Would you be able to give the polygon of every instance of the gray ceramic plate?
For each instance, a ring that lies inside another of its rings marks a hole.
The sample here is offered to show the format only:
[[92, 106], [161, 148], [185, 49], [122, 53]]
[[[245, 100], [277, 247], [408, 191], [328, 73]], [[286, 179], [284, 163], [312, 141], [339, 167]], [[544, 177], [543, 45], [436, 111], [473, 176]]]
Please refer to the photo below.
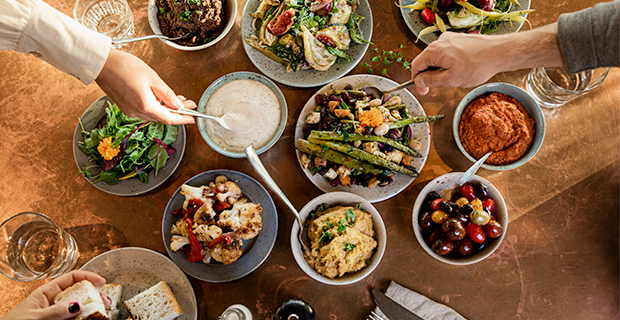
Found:
[[[400, 174], [395, 175], [392, 183], [384, 187], [378, 187], [371, 189], [357, 185], [347, 187], [340, 185], [336, 187], [331, 186], [328, 180], [318, 174], [312, 176], [308, 169], [301, 169], [314, 185], [324, 192], [344, 191], [356, 194], [371, 202], [376, 202], [386, 200], [398, 194], [411, 184], [416, 179], [411, 177]], [[387, 78], [373, 75], [352, 75], [340, 79], [330, 84], [326, 85], [319, 90], [310, 98], [302, 110], [298, 119], [295, 131], [295, 141], [303, 137], [303, 129], [305, 125], [305, 117], [313, 110], [316, 105], [315, 98], [318, 93], [329, 93], [334, 91], [343, 89], [346, 85], [352, 85], [354, 89], [359, 89], [369, 85], [373, 85], [383, 89], [389, 89], [399, 84]], [[422, 145], [420, 153], [424, 156], [415, 160], [413, 165], [418, 171], [422, 170], [429, 153], [431, 136], [428, 122], [410, 125], [414, 137], [421, 141]], [[405, 89], [403, 89], [391, 94], [400, 96], [403, 103], [407, 104], [411, 116], [426, 116], [424, 110], [412, 93]], [[298, 160], [300, 160], [302, 153], [296, 150]]]
[[[149, 172], [148, 176], [149, 180], [149, 184], [144, 184], [136, 178], [127, 179], [115, 185], [109, 185], [102, 182], [92, 184], [97, 188], [107, 193], [120, 196], [133, 196], [142, 194], [150, 191], [156, 188], [166, 181], [174, 172], [179, 165], [183, 156], [186, 142], [186, 134], [185, 127], [181, 125], [179, 128], [177, 139], [172, 145], [177, 151], [168, 161], [165, 167], [159, 170], [157, 178], [154, 174], [154, 171]], [[90, 132], [106, 115], [105, 109], [108, 105], [108, 101], [112, 102], [106, 94], [91, 104], [80, 118], [85, 130]], [[75, 130], [73, 140], [73, 152], [76, 163], [80, 171], [86, 167], [94, 165], [85, 154], [80, 151], [77, 146], [79, 142], [84, 141], [81, 131], [80, 123], [78, 123]], [[94, 169], [92, 173], [96, 173]]]
[[98, 274], [105, 278], [107, 283], [122, 284], [123, 288], [120, 302], [118, 306], [119, 312], [118, 319], [125, 319], [130, 316], [122, 302], [131, 298], [161, 281], [167, 282], [182, 308], [183, 314], [176, 319], [183, 320], [197, 320], [197, 303], [193, 288], [187, 277], [182, 270], [169, 259], [160, 253], [152, 250], [143, 248], [126, 247], [108, 251], [95, 257], [82, 266], [80, 270], [90, 271]]
[[[283, 84], [295, 87], [314, 87], [326, 84], [339, 78], [345, 75], [355, 67], [360, 62], [367, 50], [369, 45], [368, 43], [358, 44], [352, 45], [347, 52], [351, 58], [350, 63], [340, 57], [327, 71], [303, 70], [287, 73], [286, 66], [274, 61], [258, 51], [249, 46], [244, 40], [257, 33], [252, 26], [254, 17], [250, 15], [255, 12], [261, 0], [248, 0], [243, 11], [241, 23], [241, 32], [244, 48], [248, 56], [254, 65], [262, 72], [270, 78]], [[360, 24], [364, 39], [369, 40], [372, 38], [373, 26], [372, 14], [368, 0], [361, 0], [357, 10], [357, 14], [365, 17]]]
[[[420, 11], [412, 11], [407, 8], [400, 8], [401, 15], [409, 28], [417, 38], [419, 32], [429, 26], [428, 24], [421, 19]], [[503, 22], [498, 25], [498, 30], [497, 30], [491, 34], [506, 34], [518, 32], [522, 26], [524, 22]], [[423, 36], [419, 39], [426, 44], [429, 44], [438, 39], [441, 33], [438, 31]], [[529, 9], [531, 0], [516, 0], [520, 3], [524, 10]], [[399, 6], [405, 6], [410, 5], [416, 2], [415, 0], [399, 0]], [[524, 17], [528, 17], [525, 13]], [[513, 5], [513, 12], [515, 6]]]
[[[235, 80], [251, 80], [259, 82], [268, 87], [277, 97], [280, 107], [280, 123], [277, 131], [271, 140], [265, 145], [257, 150], [257, 154], [261, 154], [275, 144], [281, 136], [286, 126], [288, 113], [287, 104], [284, 96], [279, 88], [269, 79], [257, 73], [241, 71], [243, 72], [236, 72], [225, 75], [219, 78], [208, 87], [203, 94], [198, 104], [197, 111], [204, 113], [208, 100], [214, 92], [225, 84]], [[246, 158], [245, 153], [232, 152], [225, 149], [216, 144], [207, 133], [207, 126], [211, 125], [210, 120], [202, 119], [197, 119], [197, 122], [200, 134], [210, 147], [219, 153], [232, 158]]]
[[162, 232], [164, 243], [169, 254], [175, 263], [188, 274], [200, 280], [217, 283], [233, 281], [241, 278], [249, 274], [259, 267], [267, 258], [275, 243], [278, 227], [277, 212], [272, 199], [264, 187], [251, 177], [243, 173], [230, 170], [213, 170], [199, 174], [188, 180], [184, 184], [197, 187], [213, 182], [217, 176], [224, 175], [230, 180], [236, 182], [242, 190], [243, 196], [251, 202], [260, 203], [263, 210], [261, 214], [263, 226], [258, 236], [253, 239], [243, 241], [243, 255], [236, 261], [228, 265], [224, 265], [216, 262], [207, 264], [200, 262], [190, 263], [187, 259], [185, 253], [181, 250], [174, 252], [170, 249], [171, 235], [171, 227], [179, 218], [171, 214], [172, 210], [182, 207], [185, 197], [180, 194], [181, 188], [179, 187], [170, 200], [165, 210], [162, 225]]

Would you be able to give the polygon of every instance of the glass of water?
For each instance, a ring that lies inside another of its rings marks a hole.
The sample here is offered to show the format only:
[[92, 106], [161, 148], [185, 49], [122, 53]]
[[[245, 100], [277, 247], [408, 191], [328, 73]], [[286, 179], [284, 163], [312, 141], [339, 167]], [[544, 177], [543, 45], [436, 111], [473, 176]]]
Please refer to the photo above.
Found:
[[[126, 0], [77, 0], [74, 7], [73, 14], [75, 20], [89, 28], [110, 37], [114, 40], [129, 38], [133, 36], [135, 30], [132, 11]], [[112, 44], [117, 50], [125, 44]]]
[[42, 214], [34, 212], [22, 212], [11, 217], [0, 225], [0, 273], [10, 279], [18, 281], [30, 281], [57, 277], [73, 269], [79, 257], [78, 247], [74, 239], [64, 230], [48, 217]]
[[598, 87], [604, 80], [609, 72], [609, 68], [600, 68], [581, 72], [574, 74], [569, 73], [566, 67], [554, 68], [535, 68], [530, 71], [527, 80], [527, 91], [541, 107], [554, 108], [559, 107], [576, 98]]

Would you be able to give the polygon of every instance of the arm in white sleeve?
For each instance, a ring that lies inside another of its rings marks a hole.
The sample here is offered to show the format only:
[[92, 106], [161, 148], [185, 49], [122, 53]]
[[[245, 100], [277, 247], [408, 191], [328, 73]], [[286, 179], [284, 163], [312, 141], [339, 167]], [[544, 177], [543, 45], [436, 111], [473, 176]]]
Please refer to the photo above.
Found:
[[104, 65], [110, 51], [111, 39], [84, 26], [40, 0], [0, 0], [0, 50], [14, 50], [38, 57], [62, 71], [73, 75], [85, 84], [89, 84], [97, 77]]

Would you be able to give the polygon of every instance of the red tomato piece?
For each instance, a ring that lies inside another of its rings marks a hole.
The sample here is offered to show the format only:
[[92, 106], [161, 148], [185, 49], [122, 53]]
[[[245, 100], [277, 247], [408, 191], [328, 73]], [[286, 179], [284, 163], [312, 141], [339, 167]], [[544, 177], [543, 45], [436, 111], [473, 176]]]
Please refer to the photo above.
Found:
[[426, 8], [421, 11], [421, 16], [422, 18], [427, 24], [432, 25], [435, 21], [435, 14], [428, 8]]
[[469, 185], [470, 184], [466, 184], [462, 186], [461, 185], [460, 190], [461, 194], [470, 200], [470, 201], [477, 198], [473, 186]]
[[480, 244], [484, 242], [486, 238], [485, 232], [481, 226], [473, 223], [471, 223], [466, 226], [466, 233], [469, 238], [476, 243]]
[[483, 201], [483, 208], [486, 208], [490, 211], [488, 212], [492, 212], [495, 206], [495, 201], [493, 199], [489, 198], [488, 198]]
[[446, 200], [439, 198], [441, 199], [436, 199], [431, 202], [431, 209], [436, 210], [440, 210], [439, 207], [439, 202], [444, 201]]

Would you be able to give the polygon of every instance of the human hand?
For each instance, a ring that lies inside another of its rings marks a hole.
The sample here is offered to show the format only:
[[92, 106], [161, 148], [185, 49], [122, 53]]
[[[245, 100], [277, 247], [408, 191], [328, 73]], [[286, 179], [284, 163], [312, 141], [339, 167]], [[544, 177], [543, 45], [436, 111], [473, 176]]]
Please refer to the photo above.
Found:
[[170, 87], [158, 76], [156, 72], [140, 59], [128, 53], [116, 49], [112, 49], [102, 70], [96, 80], [98, 84], [126, 115], [147, 120], [151, 120], [168, 124], [190, 124], [195, 122], [194, 117], [173, 113], [167, 109], [196, 108], [196, 104], [192, 101], [176, 95]]
[[501, 52], [493, 52], [497, 37], [482, 35], [445, 32], [435, 41], [428, 45], [411, 63], [412, 76], [415, 80], [416, 88], [420, 94], [425, 94], [429, 91], [428, 87], [442, 86], [461, 87], [471, 87], [479, 85], [485, 82], [498, 72], [502, 71]]
[[[56, 304], [53, 304], [55, 296], [72, 285], [83, 280], [88, 280], [96, 287], [101, 287], [107, 282], [103, 277], [91, 272], [76, 270], [55, 279], [42, 285], [34, 291], [23, 301], [13, 309], [3, 316], [0, 320], [60, 320], [69, 319], [76, 316], [82, 309], [82, 305], [77, 301], [67, 301]], [[107, 309], [110, 305], [110, 299], [102, 294], [102, 298]]]

